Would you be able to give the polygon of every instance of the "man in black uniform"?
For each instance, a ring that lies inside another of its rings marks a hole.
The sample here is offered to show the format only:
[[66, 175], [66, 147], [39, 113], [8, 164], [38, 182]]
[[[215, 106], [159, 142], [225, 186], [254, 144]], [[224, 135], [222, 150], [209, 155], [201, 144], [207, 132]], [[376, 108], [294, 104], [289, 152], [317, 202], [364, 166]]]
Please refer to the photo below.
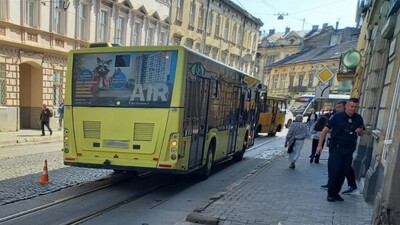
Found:
[[321, 133], [318, 146], [316, 151], [318, 155], [322, 150], [322, 145], [327, 133], [331, 132], [330, 151], [328, 162], [328, 171], [329, 175], [328, 186], [328, 195], [327, 200], [331, 202], [334, 201], [343, 201], [343, 198], [339, 194], [345, 178], [345, 174], [348, 174], [351, 169], [352, 158], [356, 145], [357, 137], [364, 135], [364, 127], [363, 118], [358, 114], [356, 112], [359, 106], [359, 100], [356, 98], [350, 98], [345, 107], [345, 111], [343, 112], [337, 113], [331, 118], [326, 126]]
[[[351, 167], [347, 174], [345, 174], [348, 184], [348, 188], [347, 190], [342, 192], [342, 194], [350, 194], [357, 190], [357, 186], [355, 178], [355, 174], [353, 168]], [[339, 112], [343, 112], [345, 109], [346, 101], [341, 101], [337, 103], [336, 104], [335, 111], [332, 116], [333, 118], [333, 115]], [[328, 189], [328, 184], [320, 186], [323, 189]], [[328, 138], [328, 145], [329, 147], [330, 139], [330, 138]]]

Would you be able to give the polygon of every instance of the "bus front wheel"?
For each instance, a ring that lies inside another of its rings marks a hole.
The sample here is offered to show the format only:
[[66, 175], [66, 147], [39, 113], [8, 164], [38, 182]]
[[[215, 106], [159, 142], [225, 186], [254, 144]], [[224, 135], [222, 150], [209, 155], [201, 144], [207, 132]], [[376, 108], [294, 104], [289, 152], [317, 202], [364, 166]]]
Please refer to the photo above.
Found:
[[[238, 152], [233, 155], [233, 159], [236, 161], [240, 161], [242, 160], [246, 150], [248, 146], [248, 141], [246, 137], [245, 140], [244, 139], [242, 150]], [[247, 133], [246, 136], [247, 138]]]

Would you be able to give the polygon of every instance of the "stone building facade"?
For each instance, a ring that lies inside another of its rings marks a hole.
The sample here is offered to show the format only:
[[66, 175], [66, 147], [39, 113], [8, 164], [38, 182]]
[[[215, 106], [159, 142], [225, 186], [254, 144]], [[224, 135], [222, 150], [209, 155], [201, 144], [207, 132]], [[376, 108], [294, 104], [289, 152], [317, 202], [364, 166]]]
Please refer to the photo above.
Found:
[[260, 19], [256, 18], [230, 0], [174, 0], [171, 11], [172, 15], [170, 38], [170, 44], [175, 45], [182, 45], [195, 50], [226, 64], [241, 70], [250, 74], [255, 74], [254, 65], [259, 37], [259, 29], [263, 24]]
[[[0, 6], [0, 131], [13, 131], [28, 128], [39, 128], [39, 117], [41, 105], [46, 103], [54, 111], [57, 118], [57, 106], [63, 97], [65, 77], [67, 66], [67, 55], [69, 50], [87, 47], [89, 42], [102, 42], [107, 41], [124, 45], [167, 45], [170, 26], [170, 2], [166, 0], [138, 0], [134, 1], [124, 0], [54, 0], [50, 1], [28, 0], [15, 1], [11, 0], [1, 0]], [[52, 119], [54, 125], [56, 120]]]
[[[317, 34], [308, 37], [304, 40], [302, 49], [298, 52], [270, 65], [269, 66], [269, 79], [268, 88], [269, 94], [277, 96], [294, 97], [298, 97], [305, 94], [315, 94], [316, 86], [323, 84], [317, 79], [316, 74], [323, 69], [327, 68], [336, 74], [339, 68], [341, 54], [355, 48], [356, 46], [359, 29], [353, 28], [347, 28], [339, 30], [330, 27], [326, 27]], [[334, 78], [329, 81], [330, 89], [330, 94], [349, 94], [351, 90], [351, 81], [340, 81]]]
[[363, 194], [366, 200], [374, 205], [372, 224], [400, 224], [400, 182], [398, 178], [400, 171], [400, 138], [398, 134], [400, 129], [400, 115], [399, 111], [400, 105], [400, 28], [400, 0], [373, 0], [368, 2], [360, 1], [359, 12], [363, 22], [358, 44], [358, 50], [363, 54], [363, 59], [354, 74], [354, 87], [352, 95], [361, 98], [360, 112], [364, 118], [367, 133], [360, 139], [353, 165], [357, 177], [363, 181]]

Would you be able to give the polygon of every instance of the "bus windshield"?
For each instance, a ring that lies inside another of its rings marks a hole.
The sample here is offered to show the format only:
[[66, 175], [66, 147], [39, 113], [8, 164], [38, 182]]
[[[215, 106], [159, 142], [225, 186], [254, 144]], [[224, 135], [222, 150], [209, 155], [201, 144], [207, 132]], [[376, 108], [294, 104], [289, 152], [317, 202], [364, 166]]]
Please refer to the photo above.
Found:
[[177, 58], [177, 51], [160, 51], [156, 52], [133, 52], [105, 53], [97, 54], [93, 53], [75, 54], [73, 60], [72, 88], [73, 105], [80, 106], [103, 106], [126, 107], [169, 107], [174, 83]]
[[302, 97], [297, 99], [296, 99], [294, 103], [292, 105], [290, 109], [290, 110], [293, 115], [302, 114], [313, 98]]

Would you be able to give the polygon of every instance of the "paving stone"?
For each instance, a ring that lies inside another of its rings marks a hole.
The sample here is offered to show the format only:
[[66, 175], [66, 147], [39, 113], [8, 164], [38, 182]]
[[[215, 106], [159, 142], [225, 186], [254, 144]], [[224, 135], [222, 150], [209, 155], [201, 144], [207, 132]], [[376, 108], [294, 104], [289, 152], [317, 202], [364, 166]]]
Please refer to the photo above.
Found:
[[[342, 224], [363, 224], [369, 221], [372, 215], [372, 206], [368, 205], [363, 199], [362, 195], [358, 192], [349, 196], [343, 196], [345, 202], [335, 202], [331, 203], [326, 201], [326, 190], [319, 189], [321, 185], [326, 184], [327, 180], [327, 160], [322, 160], [319, 165], [309, 163], [309, 155], [311, 147], [311, 140], [307, 139], [305, 143], [300, 157], [297, 163], [295, 170], [288, 169], [287, 155], [281, 154], [273, 160], [266, 160], [264, 164], [227, 188], [225, 193], [202, 211], [203, 215], [212, 215], [220, 218], [226, 219], [223, 224], [280, 224], [284, 225], [295, 224], [333, 224], [337, 225]], [[223, 207], [223, 211], [219, 210]]]

